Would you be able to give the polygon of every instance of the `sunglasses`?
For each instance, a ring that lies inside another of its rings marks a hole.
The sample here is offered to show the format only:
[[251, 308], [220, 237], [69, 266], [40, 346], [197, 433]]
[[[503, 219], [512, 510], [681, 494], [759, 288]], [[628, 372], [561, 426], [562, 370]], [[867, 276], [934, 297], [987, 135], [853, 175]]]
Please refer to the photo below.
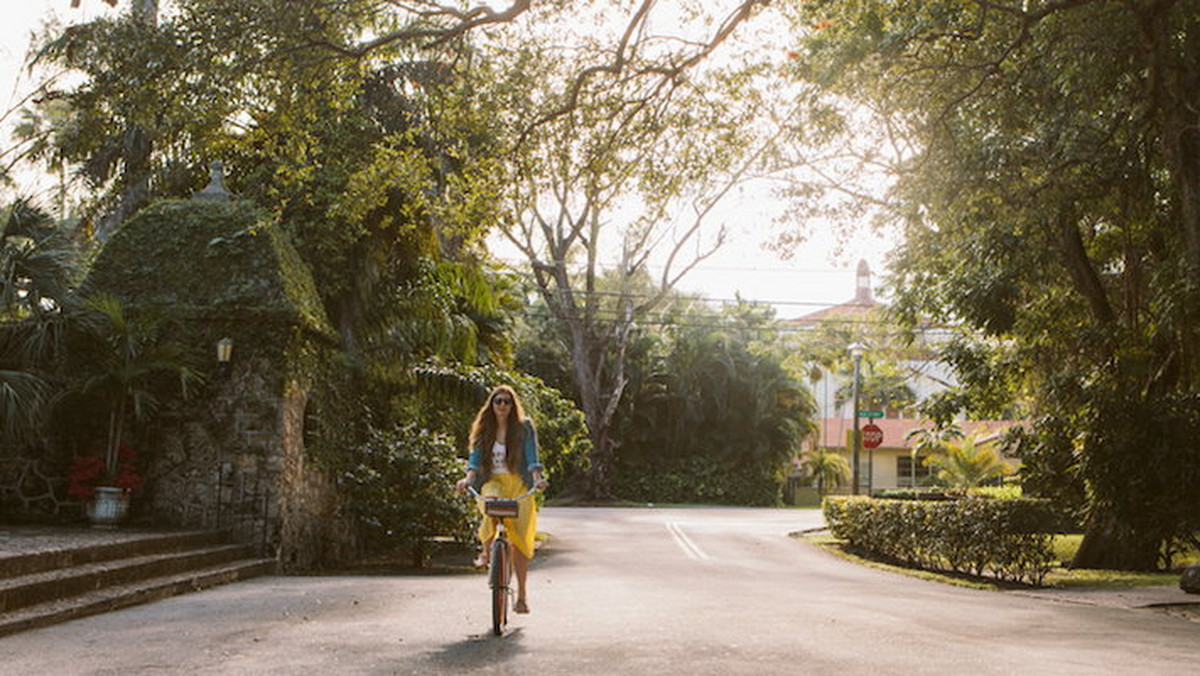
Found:
[[513, 400], [508, 397], [499, 396], [492, 399], [492, 403], [494, 404], [513, 405]]

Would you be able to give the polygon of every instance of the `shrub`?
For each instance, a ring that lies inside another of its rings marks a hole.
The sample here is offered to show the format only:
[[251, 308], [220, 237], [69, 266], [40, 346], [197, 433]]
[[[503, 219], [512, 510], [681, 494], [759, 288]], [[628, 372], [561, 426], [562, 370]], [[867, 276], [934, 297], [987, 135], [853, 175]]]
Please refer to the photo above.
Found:
[[1040, 584], [1054, 561], [1052, 542], [1057, 519], [1048, 501], [1027, 499], [1006, 500], [969, 498], [941, 501], [896, 500], [860, 498], [827, 498], [824, 502], [825, 519], [835, 537], [845, 540], [851, 548], [917, 567], [978, 575], [989, 574], [1001, 580]]
[[338, 476], [346, 497], [345, 507], [361, 526], [367, 548], [376, 551], [390, 547], [399, 547], [409, 551], [414, 566], [422, 567], [428, 559], [430, 538], [449, 534], [462, 542], [469, 541], [473, 528], [474, 510], [472, 504], [455, 490], [454, 485], [463, 472], [451, 438], [412, 425], [406, 425], [387, 430], [371, 430], [366, 441], [358, 446], [352, 454], [356, 460]]
[[917, 489], [891, 489], [881, 490], [873, 493], [873, 497], [882, 499], [905, 500], [917, 500], [930, 501], [953, 500], [963, 497], [963, 493], [936, 488], [919, 488]]
[[664, 468], [649, 468], [636, 472], [623, 467], [615, 482], [615, 487], [621, 496], [632, 501], [663, 503], [690, 503], [771, 506], [778, 504], [783, 479], [779, 474], [766, 472], [761, 467], [727, 467], [716, 459], [698, 456]]
[[1023, 497], [1024, 493], [1021, 485], [1017, 484], [1005, 484], [998, 486], [981, 486], [972, 488], [968, 490], [968, 494], [974, 497], [979, 497], [995, 499], [1017, 499]]

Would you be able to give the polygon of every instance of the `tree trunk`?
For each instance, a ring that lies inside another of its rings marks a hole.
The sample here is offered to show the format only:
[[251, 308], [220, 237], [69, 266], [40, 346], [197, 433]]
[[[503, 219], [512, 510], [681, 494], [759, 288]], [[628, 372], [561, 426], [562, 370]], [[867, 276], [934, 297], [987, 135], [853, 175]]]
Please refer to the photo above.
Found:
[[[115, 207], [102, 218], [96, 234], [102, 241], [121, 224], [150, 202], [150, 184], [153, 143], [149, 133], [141, 126], [131, 121], [125, 133], [123, 143], [123, 186]], [[131, 6], [131, 16], [149, 29], [158, 26], [159, 0], [134, 0]]]
[[1134, 529], [1119, 523], [1116, 518], [1105, 515], [1095, 515], [1090, 519], [1082, 541], [1071, 563], [1071, 568], [1141, 571], [1148, 571], [1157, 569], [1158, 558], [1162, 543], [1151, 537], [1139, 534]]
[[[580, 322], [571, 322], [573, 370], [592, 446], [589, 456], [589, 465], [582, 488], [586, 498], [594, 500], [605, 500], [611, 498], [609, 479], [614, 445], [609, 433], [615, 407], [614, 402], [619, 400], [625, 384], [619, 380], [605, 383], [613, 377], [604, 373], [605, 352], [599, 344], [599, 340]], [[621, 349], [613, 358], [621, 362], [625, 358]]]
[[1177, 191], [1179, 228], [1183, 233], [1184, 273], [1191, 298], [1180, 303], [1184, 315], [1179, 325], [1190, 328], [1183, 332], [1182, 372], [1189, 378], [1196, 377], [1200, 356], [1200, 331], [1188, 313], [1200, 291], [1200, 65], [1200, 22], [1191, 17], [1180, 26], [1174, 3], [1148, 3], [1141, 17], [1148, 48], [1150, 93], [1161, 127], [1160, 137], [1161, 151], [1172, 182]]

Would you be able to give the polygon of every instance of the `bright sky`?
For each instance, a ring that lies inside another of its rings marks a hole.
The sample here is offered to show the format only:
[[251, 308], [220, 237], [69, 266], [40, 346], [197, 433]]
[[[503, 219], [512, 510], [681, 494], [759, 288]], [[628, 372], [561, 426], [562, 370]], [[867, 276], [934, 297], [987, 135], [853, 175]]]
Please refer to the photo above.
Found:
[[[795, 317], [850, 299], [854, 296], [854, 271], [860, 257], [867, 260], [877, 280], [893, 242], [866, 233], [839, 248], [832, 232], [814, 232], [787, 262], [761, 247], [769, 237], [771, 219], [785, 208], [765, 191], [744, 191], [742, 200], [729, 203], [714, 223], [723, 222], [729, 230], [729, 240], [722, 249], [691, 272], [679, 285], [682, 290], [697, 292], [711, 299], [732, 299], [739, 293], [744, 299], [774, 304], [781, 318]], [[45, 18], [54, 15], [68, 23], [90, 19], [112, 10], [101, 0], [83, 0], [80, 8], [71, 9], [71, 0], [7, 0], [0, 28], [0, 99], [6, 112], [28, 92], [29, 82], [21, 68], [31, 37]], [[3, 141], [7, 144], [10, 119], [4, 120]]]

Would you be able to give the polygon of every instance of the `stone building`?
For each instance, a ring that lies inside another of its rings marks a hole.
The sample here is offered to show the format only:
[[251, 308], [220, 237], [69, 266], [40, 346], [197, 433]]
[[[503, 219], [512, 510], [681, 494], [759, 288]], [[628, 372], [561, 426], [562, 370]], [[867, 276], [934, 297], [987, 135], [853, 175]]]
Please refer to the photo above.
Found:
[[[135, 513], [172, 526], [230, 529], [237, 540], [255, 545], [260, 555], [275, 556], [283, 570], [309, 569], [351, 558], [355, 550], [354, 529], [338, 513], [337, 489], [306, 450], [311, 402], [338, 350], [338, 340], [326, 317], [310, 273], [281, 228], [250, 202], [230, 199], [215, 170], [213, 184], [190, 200], [163, 202], [141, 211], [113, 234], [95, 262], [84, 285], [87, 293], [110, 292], [136, 311], [155, 311], [169, 321], [169, 337], [184, 347], [207, 380], [196, 392], [132, 433], [149, 478], [134, 507]], [[217, 344], [223, 340], [233, 346], [228, 363], [218, 363]]]

